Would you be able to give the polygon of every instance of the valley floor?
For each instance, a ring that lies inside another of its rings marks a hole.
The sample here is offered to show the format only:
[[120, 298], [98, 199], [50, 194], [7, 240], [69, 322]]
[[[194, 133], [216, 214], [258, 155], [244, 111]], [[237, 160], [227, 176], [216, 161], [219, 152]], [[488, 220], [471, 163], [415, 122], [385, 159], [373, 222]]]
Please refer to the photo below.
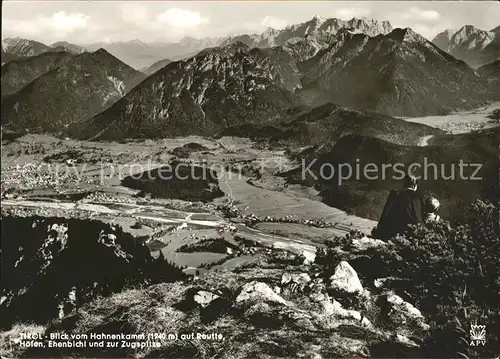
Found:
[[[195, 267], [212, 261], [219, 262], [226, 256], [220, 255], [193, 253], [176, 253], [176, 248], [192, 242], [193, 238], [217, 237], [217, 229], [232, 222], [215, 208], [230, 203], [247, 216], [253, 215], [262, 218], [263, 224], [248, 228], [244, 223], [235, 223], [241, 236], [268, 246], [286, 248], [297, 252], [304, 251], [315, 252], [315, 243], [321, 245], [317, 238], [326, 238], [345, 234], [352, 230], [369, 233], [375, 224], [372, 220], [356, 217], [322, 203], [314, 195], [313, 190], [297, 185], [285, 186], [283, 180], [275, 175], [279, 172], [299, 165], [290, 161], [281, 151], [261, 150], [247, 140], [236, 138], [223, 138], [217, 141], [194, 137], [180, 138], [169, 140], [120, 143], [75, 142], [71, 140], [60, 140], [46, 136], [33, 135], [24, 137], [4, 146], [3, 155], [2, 182], [4, 189], [15, 193], [2, 201], [2, 212], [19, 215], [36, 214], [69, 217], [98, 218], [106, 222], [122, 226], [124, 230], [138, 236], [153, 235], [155, 240], [166, 244], [162, 251], [166, 258], [181, 266]], [[226, 194], [212, 203], [190, 202], [175, 200], [137, 198], [138, 191], [121, 186], [120, 177], [163, 165], [175, 157], [168, 152], [189, 143], [198, 143], [209, 148], [205, 153], [195, 152], [185, 161], [190, 163], [211, 166], [219, 171], [219, 187]], [[241, 173], [227, 171], [222, 167], [229, 164], [234, 167], [248, 163], [262, 170], [263, 176], [256, 186], [249, 183], [250, 178]], [[146, 224], [139, 229], [130, 228], [138, 221], [151, 222], [150, 227]], [[63, 154], [58, 162], [46, 163], [54, 154]], [[316, 228], [314, 221], [328, 222], [327, 228]], [[82, 161], [82, 163], [67, 165], [67, 159]], [[175, 231], [163, 231], [154, 227], [164, 228], [177, 227]], [[197, 212], [190, 211], [192, 206]]]

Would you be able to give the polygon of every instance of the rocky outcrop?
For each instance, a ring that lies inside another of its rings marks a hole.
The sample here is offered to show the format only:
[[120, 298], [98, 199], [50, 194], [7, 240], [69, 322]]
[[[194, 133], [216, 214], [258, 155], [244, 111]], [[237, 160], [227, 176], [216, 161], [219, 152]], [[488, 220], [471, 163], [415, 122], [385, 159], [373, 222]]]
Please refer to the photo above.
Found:
[[209, 292], [201, 290], [195, 294], [195, 295], [193, 299], [197, 303], [203, 308], [209, 306], [211, 302], [220, 297], [219, 295]]
[[[182, 272], [166, 263], [155, 261], [150, 255], [148, 248], [140, 241], [118, 228], [93, 220], [82, 220], [58, 218], [27, 217], [23, 218], [3, 217], [1, 221], [2, 241], [2, 282], [1, 325], [3, 329], [18, 321], [25, 321], [40, 323], [70, 314], [73, 310], [94, 299], [98, 296], [105, 296], [123, 289], [125, 285], [155, 282], [159, 280], [174, 280], [184, 278]], [[163, 272], [162, 278], [156, 277]]]

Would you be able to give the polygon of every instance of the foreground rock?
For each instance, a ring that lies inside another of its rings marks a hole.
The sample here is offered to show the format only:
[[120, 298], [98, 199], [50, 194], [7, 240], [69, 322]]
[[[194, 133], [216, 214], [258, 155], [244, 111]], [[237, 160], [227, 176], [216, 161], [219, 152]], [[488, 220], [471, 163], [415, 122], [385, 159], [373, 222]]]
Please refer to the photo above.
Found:
[[388, 311], [382, 311], [382, 314], [389, 323], [396, 327], [400, 327], [400, 334], [405, 335], [410, 335], [419, 331], [424, 332], [429, 330], [429, 326], [424, 321], [424, 317], [419, 309], [418, 309], [411, 304], [404, 300], [399, 296], [391, 292], [386, 295], [386, 301], [388, 305]]
[[267, 284], [260, 282], [252, 282], [244, 285], [240, 293], [236, 299], [236, 304], [244, 304], [260, 302], [276, 303], [283, 304], [287, 304], [286, 300], [281, 297], [272, 290]]
[[201, 290], [194, 297], [194, 301], [200, 305], [203, 308], [207, 307], [213, 301], [218, 298], [220, 298], [220, 296], [213, 293]]
[[363, 287], [361, 283], [355, 270], [350, 266], [348, 262], [342, 260], [337, 266], [334, 274], [330, 278], [330, 287], [331, 289], [349, 294], [360, 295], [363, 291]]

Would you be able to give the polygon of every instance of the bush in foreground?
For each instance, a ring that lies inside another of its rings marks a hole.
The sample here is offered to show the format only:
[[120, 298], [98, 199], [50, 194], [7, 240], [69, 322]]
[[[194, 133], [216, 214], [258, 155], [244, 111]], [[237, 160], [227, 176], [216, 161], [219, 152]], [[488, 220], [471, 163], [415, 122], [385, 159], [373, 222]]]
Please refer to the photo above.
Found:
[[[331, 265], [343, 257], [349, 257], [350, 262], [365, 280], [387, 277], [398, 278], [393, 284], [398, 293], [405, 293], [407, 298], [430, 319], [431, 330], [421, 347], [423, 357], [493, 357], [499, 353], [497, 316], [500, 281], [498, 274], [498, 255], [500, 251], [499, 208], [493, 204], [478, 200], [465, 211], [465, 221], [452, 229], [448, 222], [432, 223], [418, 226], [408, 234], [394, 238], [385, 245], [374, 248], [357, 257], [349, 252], [338, 252], [338, 246], [346, 248], [349, 241], [339, 238], [328, 244], [330, 248], [321, 254], [318, 262]], [[486, 344], [472, 347], [469, 331], [472, 324], [486, 325]], [[357, 233], [358, 238], [363, 236]]]

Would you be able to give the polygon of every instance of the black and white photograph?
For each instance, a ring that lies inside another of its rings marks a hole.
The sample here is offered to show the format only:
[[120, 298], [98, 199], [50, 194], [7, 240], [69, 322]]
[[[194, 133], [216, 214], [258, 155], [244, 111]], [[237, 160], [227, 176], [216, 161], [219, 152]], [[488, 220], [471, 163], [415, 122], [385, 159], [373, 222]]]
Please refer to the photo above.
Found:
[[0, 358], [198, 358], [202, 359], [347, 358], [499, 358], [500, 239], [500, 1], [155, 1], [7, 0], [2, 2], [1, 100], [1, 199]]

